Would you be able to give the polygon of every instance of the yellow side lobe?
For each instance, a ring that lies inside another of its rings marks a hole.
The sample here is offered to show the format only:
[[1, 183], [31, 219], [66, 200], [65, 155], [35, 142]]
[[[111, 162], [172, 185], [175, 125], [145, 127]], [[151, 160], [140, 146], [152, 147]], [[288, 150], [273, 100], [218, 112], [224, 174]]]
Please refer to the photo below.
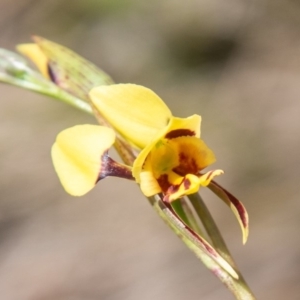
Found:
[[156, 135], [158, 131], [167, 126], [168, 122], [171, 117], [171, 112], [164, 102], [151, 90], [142, 86], [131, 84], [115, 84], [117, 85], [102, 86], [92, 89], [89, 95], [92, 101], [102, 115], [115, 129], [129, 141], [140, 148], [145, 148]]
[[153, 173], [151, 163], [151, 159], [147, 159], [144, 164], [144, 169], [140, 174], [140, 186], [141, 190], [145, 196], [149, 197], [159, 193], [162, 192], [162, 191]]
[[115, 140], [115, 134], [113, 130], [109, 128], [95, 125], [78, 125], [62, 131], [58, 136], [51, 151], [54, 167], [65, 190], [70, 194], [74, 196], [81, 196], [87, 193], [95, 186], [102, 166], [102, 156], [113, 144]]
[[37, 44], [29, 43], [31, 44], [21, 44], [17, 46], [17, 50], [23, 55], [27, 57], [34, 63], [45, 78], [50, 79], [48, 72], [48, 60], [46, 56]]

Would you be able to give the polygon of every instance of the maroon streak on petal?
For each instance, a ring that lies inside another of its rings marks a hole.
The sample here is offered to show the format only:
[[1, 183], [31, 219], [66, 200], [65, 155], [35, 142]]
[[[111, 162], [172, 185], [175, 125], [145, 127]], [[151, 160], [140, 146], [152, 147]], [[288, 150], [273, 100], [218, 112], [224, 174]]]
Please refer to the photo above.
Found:
[[171, 139], [183, 136], [195, 136], [195, 132], [191, 130], [187, 129], [176, 129], [178, 130], [174, 130], [169, 132], [165, 135], [165, 138], [170, 139]]
[[183, 178], [180, 184], [175, 185], [168, 182], [168, 176], [167, 174], [163, 174], [157, 180], [163, 192], [164, 196], [163, 201], [167, 203], [170, 203], [169, 199], [172, 194], [176, 193], [179, 189], [182, 184], [186, 190], [187, 189], [190, 187], [191, 183], [192, 182], [188, 179], [184, 177]]
[[207, 176], [207, 180], [209, 180], [212, 175], [214, 171], [209, 171], [209, 174]]
[[162, 174], [157, 180], [158, 183], [163, 192], [166, 193], [169, 188], [170, 188], [171, 184], [168, 180], [168, 175], [166, 174]]
[[189, 179], [185, 178], [183, 182], [183, 184], [185, 189], [189, 189], [189, 188], [191, 185], [191, 183]]

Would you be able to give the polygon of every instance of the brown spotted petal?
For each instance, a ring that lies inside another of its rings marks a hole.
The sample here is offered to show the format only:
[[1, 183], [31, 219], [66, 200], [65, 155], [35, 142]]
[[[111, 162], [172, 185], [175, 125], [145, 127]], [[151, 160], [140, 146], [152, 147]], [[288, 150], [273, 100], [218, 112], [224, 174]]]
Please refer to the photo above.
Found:
[[207, 186], [215, 176], [223, 174], [223, 170], [212, 170], [200, 176], [197, 176], [193, 174], [188, 174], [182, 177], [174, 173], [170, 173], [168, 177], [170, 187], [168, 189], [165, 193], [164, 201], [170, 202], [180, 198], [186, 195], [194, 194], [198, 191], [201, 186]]
[[231, 209], [236, 217], [237, 218], [242, 230], [243, 238], [243, 243], [245, 244], [247, 240], [249, 231], [249, 223], [248, 214], [243, 204], [235, 197], [225, 189], [218, 184], [214, 181], [211, 181], [209, 185], [208, 184], [208, 188], [227, 204]]

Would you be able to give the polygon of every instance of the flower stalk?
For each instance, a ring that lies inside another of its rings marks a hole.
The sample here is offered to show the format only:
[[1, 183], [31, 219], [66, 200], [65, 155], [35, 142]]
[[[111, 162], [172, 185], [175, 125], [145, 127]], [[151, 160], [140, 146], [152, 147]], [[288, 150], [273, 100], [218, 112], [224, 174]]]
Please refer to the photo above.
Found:
[[[182, 223], [180, 224], [171, 211], [157, 194], [156, 196], [149, 198], [149, 200], [153, 207], [159, 215], [167, 224], [180, 238], [185, 244], [202, 262], [232, 293], [237, 300], [255, 300], [254, 296], [239, 272], [235, 266], [234, 272], [238, 272], [233, 276], [226, 271], [214, 260], [207, 254], [199, 244], [197, 239], [191, 230], [187, 230], [187, 227]], [[233, 260], [224, 242], [221, 242], [222, 238], [219, 234], [214, 234], [213, 240], [216, 245], [220, 246], [223, 250], [230, 262], [233, 263]], [[210, 227], [216, 227], [216, 226], [211, 216], [205, 219], [203, 223]], [[198, 194], [193, 194], [188, 197], [198, 202], [202, 197], [198, 198]], [[199, 209], [200, 207], [209, 212], [206, 207], [203, 201], [200, 200], [202, 203], [197, 204]], [[216, 229], [212, 230], [216, 232]]]
[[250, 289], [242, 275], [239, 271], [222, 236], [212, 216], [199, 193], [198, 193], [187, 196], [188, 197], [203, 225], [214, 247], [223, 258], [231, 264], [237, 272], [239, 277], [239, 285], [234, 282], [227, 287], [231, 289], [232, 293], [239, 297], [241, 296], [243, 297], [239, 299], [255, 299]]

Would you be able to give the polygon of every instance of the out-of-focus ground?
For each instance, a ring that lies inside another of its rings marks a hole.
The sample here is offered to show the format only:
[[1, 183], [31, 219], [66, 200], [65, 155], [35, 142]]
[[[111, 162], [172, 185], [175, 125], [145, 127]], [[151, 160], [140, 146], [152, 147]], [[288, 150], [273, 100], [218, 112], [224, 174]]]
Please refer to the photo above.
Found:
[[[300, 4], [296, 1], [187, 0], [131, 1], [46, 1], [30, 0], [16, 1], [0, 0], [0, 46], [11, 49], [19, 42], [28, 42], [31, 34], [38, 34], [71, 48], [103, 68], [118, 82], [130, 82], [144, 85], [153, 89], [167, 102], [174, 114], [183, 117], [196, 113], [203, 116], [202, 136], [217, 156], [216, 168], [224, 168], [225, 174], [217, 180], [240, 198], [246, 206], [250, 215], [250, 235], [248, 243], [243, 247], [238, 224], [226, 206], [206, 191], [204, 195], [245, 277], [258, 299], [300, 299], [300, 248], [299, 243], [300, 209], [299, 189], [300, 143], [299, 124], [300, 104]], [[162, 300], [203, 299], [208, 300], [233, 299], [230, 294], [165, 225], [148, 204], [135, 184], [117, 179], [106, 179], [84, 198], [72, 198], [64, 192], [53, 170], [50, 158], [50, 148], [58, 132], [71, 125], [96, 122], [92, 118], [61, 103], [11, 86], [0, 84], [0, 300], [121, 300], [150, 299]]]

